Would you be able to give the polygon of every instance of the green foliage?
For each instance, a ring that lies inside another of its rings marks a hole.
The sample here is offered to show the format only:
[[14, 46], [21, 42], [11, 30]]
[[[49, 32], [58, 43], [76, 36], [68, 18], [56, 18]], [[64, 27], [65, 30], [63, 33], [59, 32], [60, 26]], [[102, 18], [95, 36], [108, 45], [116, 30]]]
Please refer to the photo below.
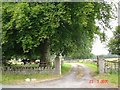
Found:
[[[98, 17], [105, 18], [104, 15], [101, 14], [99, 10], [102, 8], [109, 6], [109, 9], [107, 10], [103, 10], [104, 12], [109, 13], [110, 11], [110, 6], [108, 5], [104, 6], [104, 3], [95, 3], [91, 2], [89, 3], [83, 2], [81, 3], [65, 3], [65, 7], [68, 8], [69, 8], [68, 11], [71, 17], [71, 23], [70, 25], [61, 21], [60, 27], [56, 30], [56, 34], [52, 37], [52, 41], [55, 42], [50, 46], [54, 47], [51, 49], [55, 52], [61, 52], [61, 53], [69, 55], [73, 57], [77, 57], [86, 58], [91, 56], [90, 51], [91, 53], [93, 39], [95, 34], [96, 34], [104, 38], [102, 33], [100, 32], [99, 27], [98, 28], [95, 24], [95, 20], [97, 19], [100, 20], [100, 18]], [[108, 24], [106, 21], [104, 24]], [[56, 39], [53, 39], [54, 38]]]
[[25, 55], [31, 57], [36, 57], [41, 53], [39, 52], [44, 53], [46, 52], [48, 48], [44, 47], [46, 43], [47, 42], [48, 42], [49, 50], [52, 53], [57, 53], [55, 54], [61, 53], [64, 55], [75, 53], [79, 51], [79, 56], [89, 55], [92, 48], [92, 44], [93, 40], [95, 34], [102, 36], [103, 35], [100, 31], [98, 26], [96, 26], [95, 20], [100, 20], [104, 25], [108, 26], [108, 22], [111, 17], [111, 9], [110, 5], [104, 2], [103, 3], [91, 2], [81, 2], [77, 3], [69, 2], [70, 3], [65, 2], [57, 3], [59, 2], [40, 3], [36, 2], [32, 3], [28, 2], [21, 3], [23, 2], [19, 2], [17, 3], [3, 3], [2, 11], [3, 15], [2, 17], [3, 21], [2, 20], [3, 28], [2, 26], [3, 32], [2, 42], [3, 52], [3, 56], [8, 57], [8, 58], [14, 55], [15, 56], [21, 56]]
[[113, 38], [111, 38], [108, 45], [109, 49], [109, 51], [113, 54], [115, 54], [120, 55], [120, 26], [119, 26], [115, 28], [117, 29], [112, 33], [114, 34]]

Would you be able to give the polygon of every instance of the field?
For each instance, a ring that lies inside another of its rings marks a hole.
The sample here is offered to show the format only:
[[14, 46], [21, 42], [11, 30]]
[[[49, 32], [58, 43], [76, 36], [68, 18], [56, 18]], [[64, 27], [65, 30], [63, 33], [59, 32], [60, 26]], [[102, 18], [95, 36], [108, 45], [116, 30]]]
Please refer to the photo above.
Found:
[[114, 60], [112, 61], [117, 60], [118, 60], [118, 58], [105, 58], [108, 60]]

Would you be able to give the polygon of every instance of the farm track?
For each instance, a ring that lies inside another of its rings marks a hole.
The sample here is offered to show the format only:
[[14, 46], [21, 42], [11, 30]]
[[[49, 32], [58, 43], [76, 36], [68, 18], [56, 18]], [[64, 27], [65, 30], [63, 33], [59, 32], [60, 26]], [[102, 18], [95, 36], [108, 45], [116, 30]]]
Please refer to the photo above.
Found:
[[[90, 80], [94, 80], [95, 82], [95, 80], [90, 74], [90, 69], [86, 66], [82, 64], [74, 64], [76, 63], [72, 64], [72, 69], [70, 73], [71, 74], [69, 74], [62, 78], [55, 80], [46, 81], [41, 83], [42, 82], [37, 82], [31, 83], [31, 82], [20, 85], [2, 85], [2, 88], [114, 88], [108, 84], [110, 83], [104, 84], [105, 83], [101, 84], [96, 82], [94, 83], [89, 83]], [[83, 69], [83, 75], [84, 75], [81, 79], [77, 79], [76, 76], [76, 72], [77, 74], [78, 67], [82, 67]], [[106, 89], [104, 90], [108, 90], [110, 89]]]

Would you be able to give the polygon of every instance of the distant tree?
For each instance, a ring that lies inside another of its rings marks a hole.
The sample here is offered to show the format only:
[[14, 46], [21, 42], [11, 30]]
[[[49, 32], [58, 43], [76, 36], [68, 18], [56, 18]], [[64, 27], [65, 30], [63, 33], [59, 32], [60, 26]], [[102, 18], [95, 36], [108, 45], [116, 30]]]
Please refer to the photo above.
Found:
[[115, 54], [120, 55], [120, 26], [117, 26], [114, 32], [113, 33], [114, 36], [110, 39], [108, 46], [109, 47], [109, 51], [113, 54]]

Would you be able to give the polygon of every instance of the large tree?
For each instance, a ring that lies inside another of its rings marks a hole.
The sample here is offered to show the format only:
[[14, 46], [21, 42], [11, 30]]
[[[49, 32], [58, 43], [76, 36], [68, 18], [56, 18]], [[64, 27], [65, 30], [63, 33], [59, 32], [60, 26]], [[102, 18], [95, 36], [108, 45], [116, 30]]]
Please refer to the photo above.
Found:
[[61, 53], [66, 54], [70, 56], [82, 58], [86, 58], [90, 56], [91, 56], [91, 52], [93, 40], [95, 34], [99, 35], [103, 41], [105, 39], [104, 34], [105, 33], [100, 31], [100, 26], [97, 26], [95, 20], [98, 20], [104, 28], [105, 26], [108, 27], [109, 27], [109, 20], [111, 17], [111, 13], [110, 15], [111, 9], [110, 5], [106, 3], [88, 2], [82, 2], [80, 3], [66, 3], [64, 4], [66, 8], [68, 8], [67, 12], [68, 11], [71, 17], [70, 16], [70, 20], [71, 24], [67, 24], [67, 23], [61, 21], [60, 24], [60, 25], [56, 31], [55, 35], [53, 35], [52, 40], [54, 40], [53, 47], [52, 49], [56, 52], [57, 51]]
[[67, 55], [68, 53], [75, 52], [79, 49], [79, 53], [84, 54], [82, 53], [87, 53], [86, 51], [90, 52], [91, 49], [94, 36], [96, 34], [101, 36], [102, 34], [100, 31], [98, 26], [96, 26], [95, 20], [99, 20], [100, 21], [106, 26], [108, 26], [108, 22], [111, 17], [111, 9], [110, 5], [104, 2], [98, 2], [100, 3], [94, 2], [83, 2], [75, 3], [71, 2], [67, 3], [66, 2], [58, 3], [60, 2], [42, 3], [36, 3], [38, 2], [31, 3], [27, 2], [22, 3], [21, 2], [17, 3], [3, 3], [2, 11], [3, 17], [2, 15], [3, 31], [2, 43], [3, 51], [3, 56], [10, 58], [10, 57], [14, 55], [17, 56], [25, 55], [31, 57], [35, 55], [40, 55], [42, 63], [47, 61], [49, 52], [54, 53], [58, 55], [61, 53], [65, 55], [66, 54]]
[[112, 54], [120, 55], [120, 26], [117, 26], [114, 32], [113, 33], [114, 36], [111, 38], [108, 44], [109, 50]]

